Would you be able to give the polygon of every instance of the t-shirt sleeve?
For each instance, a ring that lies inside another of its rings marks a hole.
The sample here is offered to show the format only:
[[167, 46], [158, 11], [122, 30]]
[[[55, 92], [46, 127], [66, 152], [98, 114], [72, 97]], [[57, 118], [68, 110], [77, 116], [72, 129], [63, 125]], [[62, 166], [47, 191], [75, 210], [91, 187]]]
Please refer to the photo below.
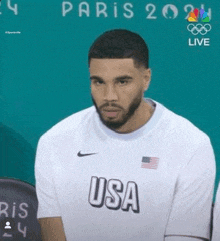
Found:
[[165, 233], [165, 241], [182, 241], [205, 240], [209, 240], [210, 236], [211, 211], [216, 171], [215, 156], [209, 138], [207, 138], [197, 149], [191, 159], [182, 169], [179, 174], [176, 185], [175, 192], [168, 222]]
[[38, 143], [36, 156], [35, 163], [35, 178], [36, 182], [35, 185], [38, 202], [37, 218], [52, 217], [62, 216], [61, 215], [60, 208], [59, 206], [53, 180], [53, 168], [51, 164], [52, 153], [51, 152], [51, 144], [44, 136], [42, 137], [41, 137]]
[[214, 206], [213, 217], [213, 226], [212, 241], [219, 241], [220, 239], [220, 184], [219, 182], [218, 189], [216, 194], [216, 198]]

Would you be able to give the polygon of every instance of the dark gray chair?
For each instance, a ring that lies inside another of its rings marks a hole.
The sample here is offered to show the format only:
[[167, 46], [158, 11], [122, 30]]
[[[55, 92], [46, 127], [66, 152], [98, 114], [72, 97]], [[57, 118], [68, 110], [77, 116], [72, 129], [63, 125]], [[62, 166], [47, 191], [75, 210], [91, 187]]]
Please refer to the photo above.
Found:
[[19, 241], [24, 240], [37, 241], [41, 241], [41, 231], [40, 226], [37, 219], [37, 214], [38, 202], [36, 194], [35, 187], [28, 183], [17, 179], [5, 178], [0, 178], [0, 240], [4, 241], [14, 240]]
[[212, 204], [211, 213], [211, 217], [210, 230], [210, 241], [212, 239], [213, 225], [213, 219], [214, 205], [214, 201]]

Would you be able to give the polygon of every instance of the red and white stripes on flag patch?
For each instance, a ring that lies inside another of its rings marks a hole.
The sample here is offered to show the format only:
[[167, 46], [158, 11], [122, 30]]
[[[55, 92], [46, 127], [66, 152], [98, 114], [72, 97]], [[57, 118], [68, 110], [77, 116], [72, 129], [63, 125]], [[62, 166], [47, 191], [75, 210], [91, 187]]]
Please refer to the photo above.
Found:
[[142, 163], [141, 168], [156, 169], [157, 169], [159, 161], [159, 158], [155, 157], [143, 157], [142, 159]]

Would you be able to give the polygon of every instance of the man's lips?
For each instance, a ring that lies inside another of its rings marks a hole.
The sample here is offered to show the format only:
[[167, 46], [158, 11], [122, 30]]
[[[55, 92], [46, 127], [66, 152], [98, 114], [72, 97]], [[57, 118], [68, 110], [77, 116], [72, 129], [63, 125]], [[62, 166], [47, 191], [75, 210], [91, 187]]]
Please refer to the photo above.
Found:
[[104, 112], [106, 116], [111, 117], [116, 117], [118, 113], [120, 110], [118, 109], [103, 109], [103, 113]]
[[120, 109], [102, 109], [105, 111], [109, 112], [113, 112], [120, 111]]

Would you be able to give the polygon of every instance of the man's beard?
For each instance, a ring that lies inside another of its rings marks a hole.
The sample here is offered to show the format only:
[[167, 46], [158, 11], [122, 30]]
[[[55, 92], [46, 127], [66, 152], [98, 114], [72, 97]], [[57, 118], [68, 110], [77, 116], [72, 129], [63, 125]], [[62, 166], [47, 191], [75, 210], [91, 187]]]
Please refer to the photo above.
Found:
[[[96, 108], [96, 110], [102, 123], [112, 130], [117, 129], [121, 127], [133, 116], [135, 111], [137, 110], [140, 105], [142, 101], [142, 97], [141, 93], [138, 93], [138, 94], [133, 100], [129, 106], [127, 113], [122, 113], [122, 117], [121, 120], [116, 121], [112, 120], [107, 121], [103, 119], [101, 112], [98, 107], [92, 95], [91, 95], [93, 103]], [[104, 107], [116, 107], [122, 109], [121, 111], [123, 112], [124, 108], [123, 110], [120, 106], [118, 106], [113, 103], [112, 102], [110, 106], [109, 103], [105, 103], [107, 104], [101, 106], [102, 111]]]

